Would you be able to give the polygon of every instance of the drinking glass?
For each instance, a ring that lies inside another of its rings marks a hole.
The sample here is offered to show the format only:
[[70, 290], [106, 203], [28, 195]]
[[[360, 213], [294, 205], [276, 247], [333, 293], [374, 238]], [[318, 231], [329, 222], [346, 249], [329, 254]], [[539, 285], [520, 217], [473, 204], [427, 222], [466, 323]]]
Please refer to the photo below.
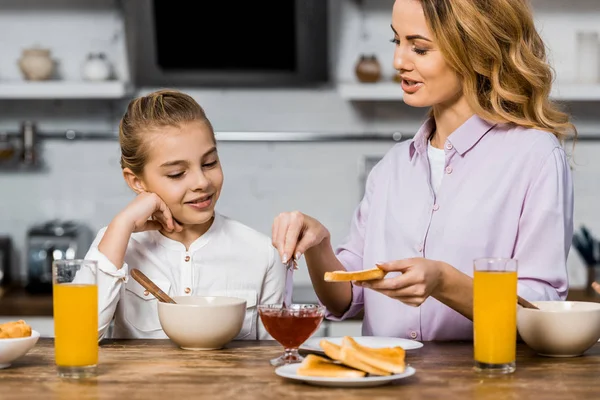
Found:
[[482, 258], [474, 260], [473, 322], [474, 326], [474, 369], [479, 372], [491, 374], [507, 374], [515, 371], [516, 346], [517, 278], [517, 260], [504, 258]]
[[97, 262], [92, 260], [54, 260], [52, 269], [53, 281], [53, 308], [55, 344], [55, 359], [59, 377], [72, 378], [83, 378], [95, 376], [98, 362], [98, 309]]
[[258, 310], [262, 323], [269, 334], [280, 344], [284, 347], [284, 351], [282, 355], [269, 361], [271, 365], [276, 366], [301, 362], [304, 358], [298, 353], [298, 349], [319, 327], [324, 317], [325, 307], [321, 305], [311, 304], [292, 304], [286, 307], [280, 304], [274, 305], [259, 305]]

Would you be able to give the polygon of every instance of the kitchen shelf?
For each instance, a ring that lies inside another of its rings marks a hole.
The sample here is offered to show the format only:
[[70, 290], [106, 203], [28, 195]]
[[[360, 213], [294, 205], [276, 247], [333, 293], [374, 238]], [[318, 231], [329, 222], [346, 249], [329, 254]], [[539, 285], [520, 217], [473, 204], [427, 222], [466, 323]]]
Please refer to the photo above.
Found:
[[[347, 100], [358, 101], [403, 101], [403, 92], [399, 84], [394, 82], [361, 83], [355, 82], [340, 82], [337, 86], [337, 90], [341, 97]], [[556, 100], [569, 101], [600, 101], [600, 85], [584, 84], [556, 84], [551, 97]]]
[[87, 82], [81, 81], [24, 81], [22, 82], [0, 82], [0, 99], [118, 99], [126, 97], [132, 92], [129, 82], [121, 81]]

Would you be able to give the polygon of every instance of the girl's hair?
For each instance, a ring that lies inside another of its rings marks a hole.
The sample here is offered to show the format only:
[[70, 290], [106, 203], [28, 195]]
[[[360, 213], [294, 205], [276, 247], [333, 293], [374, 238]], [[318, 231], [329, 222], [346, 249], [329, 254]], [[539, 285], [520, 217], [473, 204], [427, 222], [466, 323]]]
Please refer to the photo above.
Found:
[[535, 27], [531, 11], [526, 0], [420, 0], [428, 24], [446, 60], [462, 79], [464, 93], [475, 113], [484, 119], [498, 123], [513, 123], [521, 126], [549, 131], [562, 141], [572, 134], [576, 136], [577, 132], [568, 115], [548, 98], [554, 78], [553, 70], [547, 62], [545, 46]]
[[209, 128], [215, 142], [214, 133], [211, 123], [207, 118], [203, 109], [190, 95], [174, 90], [160, 90], [131, 100], [125, 113], [121, 119], [119, 126], [119, 139], [121, 151], [121, 168], [128, 168], [136, 175], [142, 174], [148, 155], [148, 135], [156, 132], [165, 127], [179, 127], [183, 124], [195, 121], [204, 122]]

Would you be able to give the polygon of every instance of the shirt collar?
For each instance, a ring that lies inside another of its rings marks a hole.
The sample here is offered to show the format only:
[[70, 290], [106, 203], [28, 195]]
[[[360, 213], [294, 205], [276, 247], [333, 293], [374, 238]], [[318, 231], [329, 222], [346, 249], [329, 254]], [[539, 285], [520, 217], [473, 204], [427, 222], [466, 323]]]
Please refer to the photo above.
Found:
[[[200, 248], [203, 247], [218, 230], [222, 222], [222, 216], [215, 211], [213, 223], [207, 231], [193, 242], [191, 244], [188, 251], [191, 253]], [[158, 231], [149, 231], [155, 243], [169, 249], [185, 252], [186, 250], [184, 244], [165, 236]]]
[[[447, 140], [452, 146], [445, 145], [447, 149], [454, 147], [458, 153], [462, 156], [468, 151], [488, 132], [497, 125], [493, 124], [475, 115], [473, 115], [452, 133]], [[420, 128], [415, 135], [410, 146], [410, 159], [412, 159], [415, 153], [426, 154], [428, 140], [435, 126], [434, 120], [430, 116]]]

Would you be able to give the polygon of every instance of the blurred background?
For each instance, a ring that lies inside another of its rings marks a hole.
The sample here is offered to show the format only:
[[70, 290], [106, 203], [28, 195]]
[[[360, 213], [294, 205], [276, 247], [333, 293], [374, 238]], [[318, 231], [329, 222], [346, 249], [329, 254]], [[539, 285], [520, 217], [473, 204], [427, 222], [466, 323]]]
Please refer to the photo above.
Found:
[[[120, 175], [117, 124], [130, 98], [166, 86], [187, 91], [203, 106], [215, 129], [225, 176], [223, 192], [217, 210], [270, 236], [273, 218], [282, 211], [300, 210], [319, 219], [330, 229], [334, 245], [344, 240], [353, 211], [362, 197], [364, 181], [371, 167], [398, 141], [410, 139], [424, 120], [426, 110], [412, 108], [402, 103], [402, 90], [394, 78], [390, 22], [393, 0], [291, 0], [220, 6], [212, 2], [193, 2], [153, 0], [0, 0], [0, 305], [0, 321], [22, 317], [46, 326], [37, 330], [51, 336], [52, 303], [48, 291], [51, 259], [82, 257], [97, 232], [134, 197]], [[575, 227], [583, 239], [571, 251], [568, 262], [572, 298], [593, 296], [585, 291], [599, 261], [600, 213], [600, 3], [596, 0], [532, 0], [535, 19], [557, 76], [552, 95], [572, 116], [581, 136], [574, 148], [571, 141], [564, 146], [572, 158], [575, 187]], [[295, 274], [295, 301], [315, 301], [304, 264]], [[360, 321], [348, 321], [354, 330], [360, 328]]]

